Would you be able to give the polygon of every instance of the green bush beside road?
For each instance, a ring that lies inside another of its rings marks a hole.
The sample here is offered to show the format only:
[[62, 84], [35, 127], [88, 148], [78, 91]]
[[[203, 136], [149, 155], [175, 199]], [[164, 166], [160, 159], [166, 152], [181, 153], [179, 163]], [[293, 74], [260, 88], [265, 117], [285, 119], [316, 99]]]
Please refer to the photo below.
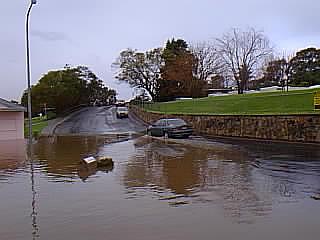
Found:
[[283, 92], [275, 92], [255, 93], [239, 95], [215, 96], [199, 99], [182, 100], [164, 103], [146, 104], [144, 106], [147, 111], [158, 112], [170, 114], [197, 114], [220, 115], [260, 115], [260, 114], [264, 115], [273, 114], [277, 115], [286, 114], [309, 114], [320, 113], [320, 111], [314, 110], [313, 100], [314, 92], [320, 91], [319, 87], [318, 89], [313, 89]]

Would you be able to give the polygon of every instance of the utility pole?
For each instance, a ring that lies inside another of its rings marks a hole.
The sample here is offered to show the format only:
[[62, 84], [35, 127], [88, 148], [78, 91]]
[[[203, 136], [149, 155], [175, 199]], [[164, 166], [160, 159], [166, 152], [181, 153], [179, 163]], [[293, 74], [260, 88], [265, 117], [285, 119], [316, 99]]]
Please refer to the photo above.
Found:
[[31, 98], [31, 93], [30, 66], [30, 55], [29, 36], [29, 19], [31, 10], [33, 6], [34, 5], [35, 5], [37, 1], [35, 0], [31, 0], [31, 2], [29, 8], [27, 12], [26, 21], [26, 46], [27, 64], [27, 77], [28, 95], [28, 115], [29, 133], [29, 143], [31, 146], [32, 142], [32, 117]]

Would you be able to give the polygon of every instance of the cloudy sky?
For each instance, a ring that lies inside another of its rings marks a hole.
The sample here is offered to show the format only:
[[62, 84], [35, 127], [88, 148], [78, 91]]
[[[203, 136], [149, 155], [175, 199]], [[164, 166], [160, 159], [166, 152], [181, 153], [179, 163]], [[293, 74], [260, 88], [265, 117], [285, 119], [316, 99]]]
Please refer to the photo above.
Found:
[[[31, 45], [32, 79], [33, 84], [40, 80], [41, 76], [50, 70], [62, 68], [65, 64], [78, 65], [87, 65], [109, 86], [116, 89], [119, 93], [119, 98], [131, 98], [132, 90], [124, 84], [120, 84], [113, 78], [114, 72], [111, 65], [121, 50], [129, 47], [142, 50], [163, 46], [166, 40], [173, 37], [182, 38], [189, 42], [209, 40], [220, 36], [234, 27], [244, 28], [251, 27], [264, 31], [279, 52], [292, 53], [299, 49], [311, 46], [320, 47], [320, 2], [316, 0], [284, 0], [278, 1], [268, 0], [180, 0], [73, 0], [38, 0], [38, 4], [33, 9], [31, 16], [30, 37]], [[0, 98], [20, 100], [23, 91], [26, 87], [25, 60], [25, 15], [30, 0], [1, 0], [0, 15]]]

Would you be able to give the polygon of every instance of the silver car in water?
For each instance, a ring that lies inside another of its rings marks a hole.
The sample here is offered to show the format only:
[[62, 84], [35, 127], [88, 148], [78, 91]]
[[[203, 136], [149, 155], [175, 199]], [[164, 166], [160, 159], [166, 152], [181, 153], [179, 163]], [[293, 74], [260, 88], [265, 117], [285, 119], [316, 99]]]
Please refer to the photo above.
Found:
[[127, 118], [128, 116], [128, 108], [126, 107], [117, 107], [116, 114], [117, 118]]
[[164, 118], [166, 119], [161, 119], [156, 122], [147, 128], [147, 131], [148, 135], [160, 137], [165, 136], [165, 137], [174, 138], [187, 138], [191, 135], [192, 135], [193, 131], [192, 127], [185, 122], [184, 120], [177, 118]]

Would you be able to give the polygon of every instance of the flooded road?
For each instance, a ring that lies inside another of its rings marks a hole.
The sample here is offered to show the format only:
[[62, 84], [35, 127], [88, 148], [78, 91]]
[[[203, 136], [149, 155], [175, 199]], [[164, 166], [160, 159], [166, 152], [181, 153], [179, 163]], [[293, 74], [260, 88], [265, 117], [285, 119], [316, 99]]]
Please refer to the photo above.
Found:
[[83, 109], [77, 114], [73, 115], [61, 124], [55, 130], [55, 135], [91, 135], [120, 134], [124, 134], [140, 132], [145, 132], [146, 126], [140, 121], [130, 114], [128, 118], [117, 119], [116, 114], [116, 107], [104, 106], [106, 107], [88, 107]]
[[[40, 139], [34, 147], [32, 161], [27, 159], [23, 142], [0, 142], [0, 190], [1, 194], [0, 211], [0, 239], [149, 239], [292, 239], [317, 239], [320, 234], [319, 222], [320, 210], [320, 202], [310, 197], [320, 192], [320, 146], [270, 143], [240, 142], [218, 142], [195, 138], [187, 141], [182, 140], [166, 141], [145, 136], [132, 138], [125, 135], [118, 136], [61, 136]], [[79, 163], [81, 159], [91, 155], [113, 157], [114, 165], [108, 168], [88, 169]]]

